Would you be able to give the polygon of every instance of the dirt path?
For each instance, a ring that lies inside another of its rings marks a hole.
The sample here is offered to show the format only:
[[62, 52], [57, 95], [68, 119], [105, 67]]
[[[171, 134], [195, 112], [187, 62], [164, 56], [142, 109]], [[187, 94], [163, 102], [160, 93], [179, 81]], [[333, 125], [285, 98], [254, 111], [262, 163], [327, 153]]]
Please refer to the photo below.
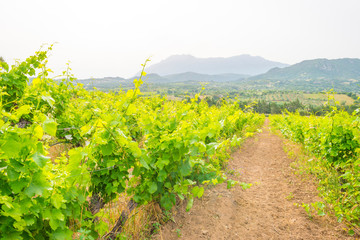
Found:
[[268, 129], [268, 123], [266, 123], [263, 132], [245, 142], [241, 149], [233, 154], [229, 167], [235, 174], [230, 178], [254, 184], [250, 189], [243, 190], [238, 186], [228, 190], [224, 184], [208, 189], [201, 200], [196, 200], [190, 212], [185, 212], [184, 205], [180, 207], [175, 217], [175, 222], [168, 222], [154, 239], [216, 239], [339, 239], [352, 239], [341, 228], [338, 224], [333, 222], [329, 217], [316, 217], [309, 219], [304, 209], [293, 204], [296, 203], [308, 203], [319, 201], [316, 191], [316, 187], [308, 181], [302, 181], [289, 166], [291, 161], [283, 150], [282, 139], [275, 135], [270, 133]]

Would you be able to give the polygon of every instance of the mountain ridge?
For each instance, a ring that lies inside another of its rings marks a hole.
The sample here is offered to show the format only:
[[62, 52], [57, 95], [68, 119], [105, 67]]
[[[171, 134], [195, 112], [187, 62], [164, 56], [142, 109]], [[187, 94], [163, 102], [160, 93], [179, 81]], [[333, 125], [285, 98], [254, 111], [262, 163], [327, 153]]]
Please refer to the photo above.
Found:
[[[205, 74], [189, 71], [176, 74], [161, 75], [144, 70], [148, 73], [143, 79], [146, 84], [161, 85], [165, 88], [169, 84], [179, 83], [182, 82], [189, 85], [202, 82], [213, 82], [215, 86], [221, 88], [225, 85], [230, 86], [239, 87], [244, 90], [249, 89], [266, 89], [316, 91], [323, 91], [333, 88], [337, 91], [360, 91], [360, 59], [356, 58], [348, 58], [332, 59], [320, 58], [307, 60], [282, 68], [276, 67], [269, 70], [265, 73], [253, 76], [234, 73], [212, 74]], [[83, 83], [89, 87], [94, 86], [96, 87], [101, 86], [102, 89], [110, 89], [119, 88], [120, 85], [127, 88], [132, 88], [132, 79], [140, 77], [139, 75], [129, 79], [106, 77], [108, 78], [78, 80], [78, 82]], [[196, 58], [188, 54], [184, 56], [189, 59]], [[169, 56], [174, 58], [176, 63], [176, 57]]]
[[231, 73], [249, 75], [255, 75], [267, 72], [270, 69], [274, 67], [284, 67], [289, 66], [288, 64], [267, 60], [259, 56], [252, 56], [248, 54], [244, 54], [230, 57], [221, 57], [199, 58], [186, 54], [181, 55], [172, 55], [165, 59], [148, 67], [146, 71], [149, 73], [156, 73], [161, 76], [189, 72], [193, 72], [203, 74], [213, 75]]
[[247, 78], [247, 82], [254, 86], [266, 85], [271, 88], [290, 89], [303, 89], [323, 90], [325, 87], [348, 91], [353, 90], [359, 90], [360, 78], [360, 59], [356, 58], [346, 58], [332, 59], [321, 58], [317, 59], [306, 60], [284, 68], [274, 68], [265, 73]]

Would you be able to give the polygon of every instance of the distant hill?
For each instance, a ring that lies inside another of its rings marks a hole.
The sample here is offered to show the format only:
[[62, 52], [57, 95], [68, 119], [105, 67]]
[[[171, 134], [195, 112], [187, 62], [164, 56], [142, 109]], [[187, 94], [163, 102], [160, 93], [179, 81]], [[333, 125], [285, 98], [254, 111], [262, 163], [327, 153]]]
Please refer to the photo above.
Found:
[[[344, 91], [351, 92], [360, 91], [360, 59], [343, 58], [334, 60], [322, 59], [307, 60], [287, 67], [281, 68], [276, 67], [269, 70], [266, 73], [252, 76], [236, 73], [214, 74], [204, 74], [196, 72], [183, 72], [175, 74], [167, 74], [161, 75], [153, 73], [146, 68], [146, 72], [150, 72], [143, 79], [146, 86], [151, 86], [154, 90], [158, 87], [165, 88], [177, 88], [180, 86], [184, 89], [193, 87], [201, 82], [209, 82], [206, 88], [236, 90], [256, 89], [267, 90], [297, 90], [313, 92], [320, 91], [326, 91], [332, 88], [338, 92]], [[119, 88], [128, 89], [133, 87], [133, 79], [138, 77], [126, 79], [118, 77], [108, 77], [104, 78], [76, 80], [84, 84], [87, 89], [92, 89], [94, 86], [101, 90], [114, 90]], [[181, 58], [197, 59], [191, 56], [181, 56]]]
[[[201, 74], [190, 72], [175, 74], [170, 75], [162, 76], [152, 73], [148, 74], [142, 78], [144, 83], [151, 84], [158, 84], [165, 85], [170, 83], [185, 82], [228, 82], [235, 81], [240, 79], [244, 79], [250, 75], [236, 74], [223, 74], [213, 75]], [[90, 89], [94, 87], [101, 89], [115, 89], [121, 87], [119, 86], [126, 88], [133, 87], [133, 81], [135, 78], [139, 78], [139, 76], [135, 76], [131, 78], [126, 79], [119, 77], [110, 77], [90, 79], [82, 79], [75, 81], [84, 85], [85, 88]]]
[[187, 72], [183, 73], [168, 75], [163, 76], [168, 79], [172, 82], [183, 82], [187, 81], [198, 82], [226, 82], [235, 81], [240, 79], [244, 79], [248, 77], [249, 77], [249, 75], [239, 74], [230, 73], [226, 74], [215, 74], [217, 75], [202, 74], [191, 72]]
[[147, 67], [146, 72], [158, 74], [162, 76], [183, 73], [192, 72], [201, 74], [214, 75], [229, 73], [248, 75], [255, 75], [265, 73], [270, 69], [278, 66], [279, 68], [288, 66], [288, 64], [281, 63], [267, 60], [261, 57], [246, 55], [242, 55], [225, 58], [218, 57], [214, 58], [199, 58], [189, 55], [173, 55], [160, 62]]
[[246, 82], [256, 88], [263, 86], [267, 88], [294, 89], [297, 90], [320, 90], [320, 91], [332, 88], [339, 91], [352, 91], [359, 89], [360, 79], [360, 59], [350, 58], [345, 58], [341, 59], [333, 59], [335, 60], [321, 59], [308, 60], [283, 68], [273, 68], [267, 72], [267, 73], [247, 78]]
[[120, 85], [126, 83], [126, 79], [119, 77], [104, 77], [104, 78], [84, 79], [79, 79], [75, 80], [75, 83], [78, 83], [83, 84], [86, 89], [91, 89], [94, 87], [101, 89], [108, 89], [119, 88]]
[[296, 79], [300, 80], [317, 79], [347, 79], [356, 78], [360, 79], [360, 59], [352, 58], [344, 58], [342, 59], [333, 59], [335, 60], [322, 59], [306, 60], [288, 67], [282, 68], [274, 68], [270, 70], [265, 74], [254, 76], [249, 79]]

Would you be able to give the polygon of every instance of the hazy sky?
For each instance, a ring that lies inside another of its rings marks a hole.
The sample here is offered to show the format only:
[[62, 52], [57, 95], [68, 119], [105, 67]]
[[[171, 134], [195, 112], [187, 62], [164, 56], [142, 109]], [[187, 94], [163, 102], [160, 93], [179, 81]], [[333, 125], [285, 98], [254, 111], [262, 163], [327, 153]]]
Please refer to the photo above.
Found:
[[174, 54], [189, 54], [199, 57], [227, 57], [242, 54], [261, 56], [267, 59], [292, 64], [306, 59], [321, 58], [340, 58], [347, 57], [360, 58], [360, 0], [354, 0], [176, 0], [96, 0], [0, 0], [0, 56], [10, 63], [15, 59], [25, 59], [39, 49], [42, 44], [57, 42], [49, 62], [51, 68], [58, 73], [65, 68], [67, 62], [70, 60], [74, 75], [79, 78], [113, 76], [131, 77], [140, 70], [142, 62], [151, 55], [152, 64], [160, 61]]

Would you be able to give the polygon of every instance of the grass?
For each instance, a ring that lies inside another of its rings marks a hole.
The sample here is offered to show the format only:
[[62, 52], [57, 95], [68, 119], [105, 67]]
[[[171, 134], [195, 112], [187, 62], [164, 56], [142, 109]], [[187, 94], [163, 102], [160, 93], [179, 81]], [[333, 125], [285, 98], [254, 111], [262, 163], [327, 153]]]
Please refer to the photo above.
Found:
[[[306, 99], [313, 100], [321, 101], [322, 103], [327, 101], [327, 95], [324, 93], [319, 93], [315, 94], [304, 94], [304, 96]], [[340, 103], [345, 102], [345, 105], [350, 105], [354, 103], [354, 100], [350, 97], [344, 94], [334, 94], [334, 99]]]
[[[284, 103], [297, 100], [298, 98], [301, 103], [308, 105], [308, 104], [315, 105], [323, 105], [327, 101], [328, 97], [326, 93], [310, 93], [294, 92], [290, 92], [284, 91], [286, 92], [273, 92], [269, 93], [263, 92], [252, 95], [246, 96], [241, 96], [239, 100], [248, 101], [248, 100], [255, 101], [263, 100], [267, 101], [280, 103]], [[334, 94], [335, 100], [339, 102], [339, 104], [351, 105], [354, 104], [354, 99], [344, 94]]]

